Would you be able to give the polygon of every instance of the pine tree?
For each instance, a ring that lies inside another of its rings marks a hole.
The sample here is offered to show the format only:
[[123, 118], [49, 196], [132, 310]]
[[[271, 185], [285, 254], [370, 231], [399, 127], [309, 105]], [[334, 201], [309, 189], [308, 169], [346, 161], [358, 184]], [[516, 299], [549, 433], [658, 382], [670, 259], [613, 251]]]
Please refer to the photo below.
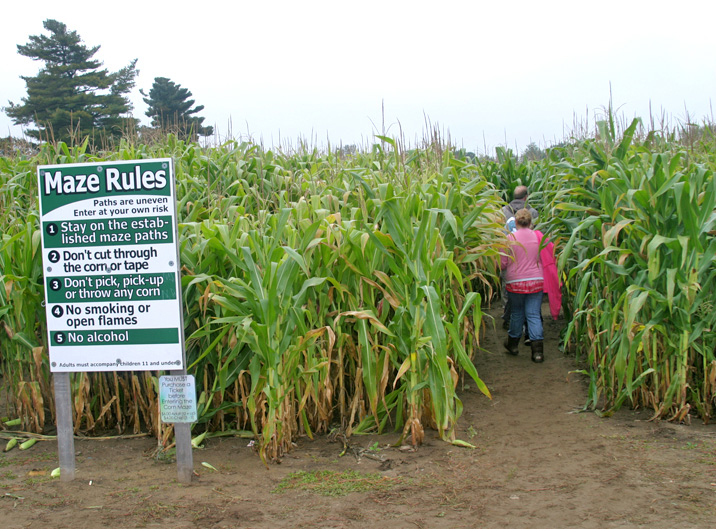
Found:
[[190, 137], [194, 140], [197, 135], [206, 136], [213, 134], [213, 126], [202, 126], [204, 118], [193, 115], [204, 109], [203, 105], [192, 108], [195, 103], [194, 99], [188, 99], [193, 95], [188, 89], [184, 88], [165, 77], [156, 77], [148, 95], [141, 89], [140, 93], [144, 96], [143, 100], [149, 107], [146, 115], [152, 119], [152, 127], [177, 133], [181, 138]]
[[38, 129], [26, 131], [29, 136], [39, 139], [51, 139], [65, 141], [80, 140], [88, 136], [104, 135], [119, 136], [130, 124], [135, 126], [138, 121], [131, 117], [132, 104], [125, 95], [133, 88], [137, 74], [135, 59], [127, 66], [116, 72], [100, 69], [103, 63], [93, 58], [101, 46], [86, 47], [76, 31], [68, 31], [66, 25], [55, 20], [49, 19], [42, 24], [51, 36], [41, 35], [30, 36], [27, 45], [17, 45], [19, 54], [45, 63], [36, 77], [22, 77], [27, 87], [27, 96], [22, 99], [22, 105], [9, 102], [9, 106], [3, 109], [16, 125], [35, 125]]

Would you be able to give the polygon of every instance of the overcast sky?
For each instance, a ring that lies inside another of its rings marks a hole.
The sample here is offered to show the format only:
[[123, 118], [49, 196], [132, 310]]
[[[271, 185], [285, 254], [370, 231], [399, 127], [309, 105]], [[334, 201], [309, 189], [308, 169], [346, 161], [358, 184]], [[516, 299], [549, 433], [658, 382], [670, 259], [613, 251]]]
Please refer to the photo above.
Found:
[[[30, 35], [48, 34], [42, 26], [44, 19], [57, 19], [79, 34], [87, 46], [102, 46], [95, 57], [113, 72], [137, 58], [140, 73], [131, 96], [135, 116], [148, 124], [139, 88], [149, 91], [155, 77], [167, 77], [191, 91], [197, 104], [204, 104], [205, 125], [214, 125], [220, 140], [230, 137], [256, 140], [267, 146], [346, 144], [370, 145], [376, 132], [402, 138], [415, 147], [435, 128], [455, 146], [490, 155], [499, 144], [521, 151], [532, 141], [543, 147], [566, 138], [577, 124], [591, 126], [611, 100], [623, 117], [666, 118], [673, 127], [690, 117], [693, 121], [713, 120], [716, 89], [716, 1], [608, 0], [480, 1], [364, 0], [357, 2], [319, 0], [153, 1], [74, 3], [38, 0], [10, 2], [3, 6], [3, 30], [0, 34], [0, 106], [21, 102], [27, 91], [21, 75], [35, 76], [42, 64], [17, 54], [17, 44], [26, 44]], [[4, 112], [0, 112], [0, 136], [21, 134]]]

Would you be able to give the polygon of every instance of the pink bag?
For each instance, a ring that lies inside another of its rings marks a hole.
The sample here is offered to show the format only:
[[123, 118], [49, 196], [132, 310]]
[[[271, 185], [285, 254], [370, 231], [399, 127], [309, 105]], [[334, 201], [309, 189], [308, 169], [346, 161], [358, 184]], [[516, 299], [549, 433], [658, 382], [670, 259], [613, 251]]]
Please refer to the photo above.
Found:
[[[554, 252], [554, 243], [548, 242], [540, 251], [540, 258], [543, 270], [544, 280], [544, 292], [548, 294], [551, 315], [554, 320], [558, 320], [562, 302], [561, 285], [559, 279]], [[541, 246], [543, 235], [539, 230], [534, 231]]]

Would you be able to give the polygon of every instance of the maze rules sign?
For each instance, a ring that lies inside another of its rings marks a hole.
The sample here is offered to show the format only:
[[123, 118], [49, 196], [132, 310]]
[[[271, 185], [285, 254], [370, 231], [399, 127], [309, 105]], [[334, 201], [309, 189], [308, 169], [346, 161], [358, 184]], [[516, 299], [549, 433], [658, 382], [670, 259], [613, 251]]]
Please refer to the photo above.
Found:
[[38, 170], [43, 259], [50, 367], [55, 372], [148, 370], [183, 370], [183, 329], [181, 307], [180, 269], [178, 257], [174, 167], [172, 158], [147, 160], [40, 166]]

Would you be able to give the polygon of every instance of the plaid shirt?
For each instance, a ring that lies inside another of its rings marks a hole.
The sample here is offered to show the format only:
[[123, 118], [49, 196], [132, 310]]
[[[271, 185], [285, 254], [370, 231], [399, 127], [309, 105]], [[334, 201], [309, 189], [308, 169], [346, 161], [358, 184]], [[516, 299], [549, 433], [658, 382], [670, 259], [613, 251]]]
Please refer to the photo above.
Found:
[[517, 281], [511, 282], [506, 284], [506, 291], [519, 294], [530, 294], [540, 292], [542, 292], [544, 287], [544, 282], [541, 278], [537, 280], [533, 280]]

